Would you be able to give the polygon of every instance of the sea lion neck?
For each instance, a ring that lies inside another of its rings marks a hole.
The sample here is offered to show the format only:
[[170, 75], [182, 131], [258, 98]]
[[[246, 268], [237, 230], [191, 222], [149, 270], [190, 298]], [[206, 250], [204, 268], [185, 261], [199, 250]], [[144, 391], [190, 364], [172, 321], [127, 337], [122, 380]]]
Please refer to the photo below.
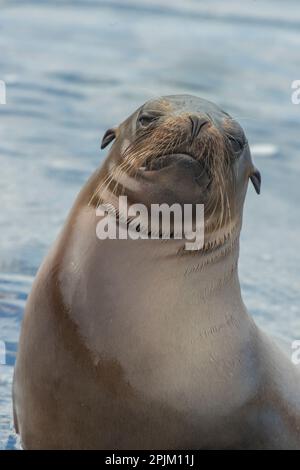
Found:
[[202, 299], [207, 301], [211, 297], [216, 300], [218, 292], [222, 290], [224, 286], [234, 286], [234, 290], [240, 289], [239, 285], [238, 272], [239, 246], [239, 239], [233, 241], [229, 240], [222, 245], [208, 252], [200, 254], [196, 256], [186, 256], [182, 261], [184, 268], [184, 278], [187, 283], [191, 285], [191, 289], [197, 290], [197, 296]]

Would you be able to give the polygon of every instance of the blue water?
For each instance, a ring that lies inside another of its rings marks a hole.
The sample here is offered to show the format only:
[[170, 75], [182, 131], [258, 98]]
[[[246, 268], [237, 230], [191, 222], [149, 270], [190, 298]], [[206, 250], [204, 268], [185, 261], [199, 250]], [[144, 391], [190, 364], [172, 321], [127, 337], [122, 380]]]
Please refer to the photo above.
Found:
[[[300, 337], [299, 271], [300, 259], [299, 241], [300, 235], [299, 201], [300, 197], [300, 174], [299, 143], [300, 107], [291, 103], [291, 82], [300, 78], [300, 5], [298, 0], [200, 1], [91, 0], [53, 1], [0, 0], [0, 79], [7, 83], [7, 105], [0, 105], [0, 188], [1, 194], [0, 231], [0, 340], [6, 343], [6, 365], [0, 365], [0, 448], [13, 448], [17, 445], [13, 430], [11, 414], [11, 380], [21, 320], [27, 295], [38, 266], [61, 227], [76, 194], [88, 176], [104, 157], [99, 148], [99, 142], [105, 129], [119, 122], [145, 100], [160, 94], [190, 93], [202, 96], [221, 105], [242, 123], [253, 149], [254, 157], [263, 177], [262, 195], [258, 197], [250, 187], [245, 210], [240, 266], [240, 275], [245, 302], [259, 324], [268, 331], [289, 341]], [[258, 148], [261, 143], [270, 147]]]

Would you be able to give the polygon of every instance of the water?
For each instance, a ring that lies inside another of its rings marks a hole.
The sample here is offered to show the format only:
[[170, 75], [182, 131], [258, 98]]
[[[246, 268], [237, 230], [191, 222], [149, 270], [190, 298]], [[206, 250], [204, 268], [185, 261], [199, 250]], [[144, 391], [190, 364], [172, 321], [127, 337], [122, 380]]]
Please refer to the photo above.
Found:
[[11, 381], [20, 325], [27, 295], [38, 266], [61, 227], [76, 194], [94, 168], [98, 166], [105, 154], [99, 150], [99, 143], [105, 129], [119, 122], [145, 100], [160, 94], [190, 93], [202, 96], [221, 105], [243, 124], [263, 177], [262, 194], [258, 197], [250, 187], [245, 212], [240, 265], [240, 274], [245, 302], [259, 324], [268, 331], [289, 341], [300, 337], [299, 278], [300, 252], [299, 247], [300, 225], [299, 213], [300, 183], [299, 139], [300, 107], [291, 103], [291, 82], [300, 78], [300, 6], [298, 0], [280, 1], [179, 1], [105, 0], [51, 1], [0, 1], [0, 78], [7, 83], [7, 105], [0, 105], [0, 177], [1, 199], [0, 224], [0, 340], [5, 341], [7, 365], [0, 365], [0, 448], [13, 448], [17, 445], [13, 430], [11, 412]]

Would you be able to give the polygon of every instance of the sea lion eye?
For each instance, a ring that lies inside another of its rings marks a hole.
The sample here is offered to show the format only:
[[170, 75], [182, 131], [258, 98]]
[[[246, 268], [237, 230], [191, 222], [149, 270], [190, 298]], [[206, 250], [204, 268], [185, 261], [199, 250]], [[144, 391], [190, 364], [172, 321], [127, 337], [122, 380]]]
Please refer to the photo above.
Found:
[[138, 122], [142, 127], [146, 127], [153, 123], [154, 122], [158, 119], [158, 116], [156, 115], [146, 113], [142, 113], [144, 114], [141, 114], [138, 120]]
[[234, 154], [240, 154], [244, 148], [245, 144], [246, 143], [238, 138], [232, 136], [228, 136], [228, 139], [230, 143], [232, 150]]

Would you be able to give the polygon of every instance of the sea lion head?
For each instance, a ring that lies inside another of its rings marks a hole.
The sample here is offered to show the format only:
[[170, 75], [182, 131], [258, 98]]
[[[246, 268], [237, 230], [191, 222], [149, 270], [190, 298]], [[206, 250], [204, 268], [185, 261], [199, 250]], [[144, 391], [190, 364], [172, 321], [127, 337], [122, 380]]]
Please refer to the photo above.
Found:
[[114, 195], [126, 194], [131, 201], [147, 204], [204, 204], [206, 229], [210, 231], [227, 226], [235, 219], [241, 219], [242, 209], [249, 178], [254, 185], [255, 189], [259, 194], [261, 180], [259, 172], [254, 166], [245, 134], [238, 122], [216, 105], [206, 100], [190, 95], [170, 95], [148, 101], [117, 127], [108, 130], [103, 137], [101, 147], [105, 148], [108, 144], [114, 141], [105, 163], [106, 173], [105, 184], [101, 183], [95, 194], [101, 198], [101, 191], [109, 189]]

